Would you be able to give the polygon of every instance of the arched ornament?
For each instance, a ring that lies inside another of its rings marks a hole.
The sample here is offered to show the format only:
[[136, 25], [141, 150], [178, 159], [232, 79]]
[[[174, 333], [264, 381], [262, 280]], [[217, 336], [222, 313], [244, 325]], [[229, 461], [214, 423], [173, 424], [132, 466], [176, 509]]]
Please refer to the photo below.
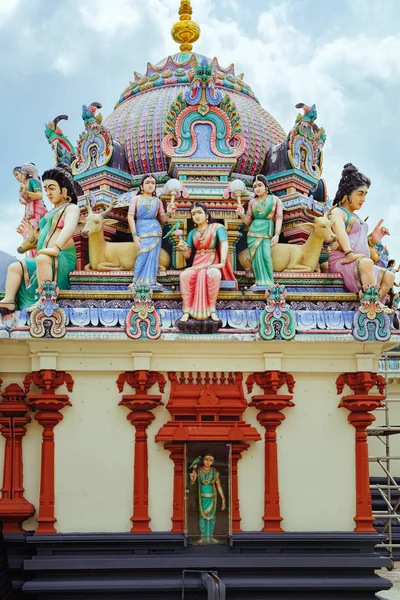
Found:
[[73, 174], [78, 175], [90, 170], [105, 166], [111, 161], [113, 153], [113, 143], [111, 133], [102, 123], [103, 116], [100, 113], [96, 115], [96, 110], [102, 106], [100, 103], [94, 102], [88, 106], [82, 105], [82, 116], [85, 126], [84, 131], [80, 134], [76, 150], [76, 158], [72, 164]]
[[303, 116], [299, 112], [294, 126], [291, 130], [288, 136], [288, 161], [292, 167], [302, 171], [315, 178], [320, 179], [323, 168], [323, 149], [326, 139], [326, 134], [324, 128], [318, 127], [315, 123], [317, 116], [317, 112], [315, 104], [310, 107], [302, 103], [296, 105], [296, 108], [303, 108]]

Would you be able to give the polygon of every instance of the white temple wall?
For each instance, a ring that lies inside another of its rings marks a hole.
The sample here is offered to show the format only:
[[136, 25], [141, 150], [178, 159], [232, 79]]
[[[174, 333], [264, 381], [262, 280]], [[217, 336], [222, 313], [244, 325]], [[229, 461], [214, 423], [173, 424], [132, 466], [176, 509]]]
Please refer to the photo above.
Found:
[[[340, 373], [359, 370], [376, 370], [381, 349], [377, 346], [375, 353], [361, 354], [359, 344], [307, 343], [185, 342], [171, 343], [166, 342], [146, 343], [73, 340], [51, 341], [0, 340], [0, 376], [3, 380], [2, 389], [14, 382], [21, 384], [26, 373], [43, 368], [53, 368], [70, 372], [75, 383], [73, 392], [68, 395], [73, 406], [62, 409], [63, 419], [55, 428], [55, 503], [56, 527], [59, 532], [125, 532], [130, 530], [133, 505], [134, 428], [126, 418], [129, 409], [118, 405], [123, 394], [118, 392], [115, 379], [125, 370], [142, 369], [159, 370], [167, 378], [168, 370], [203, 371], [243, 371], [245, 382], [249, 373], [271, 369], [286, 371], [295, 377], [294, 407], [286, 410], [286, 418], [277, 430], [281, 513], [284, 519], [282, 526], [286, 531], [353, 530], [355, 509], [355, 479], [354, 428], [347, 422], [348, 411], [337, 408], [341, 397], [336, 394], [335, 380]], [[173, 463], [162, 443], [154, 443], [154, 437], [170, 416], [165, 406], [169, 396], [169, 382], [163, 395], [164, 406], [154, 409], [155, 419], [148, 428], [149, 472], [149, 512], [152, 531], [167, 531], [171, 529], [173, 485]], [[258, 424], [256, 408], [247, 408], [243, 418], [260, 432], [262, 441], [252, 443], [238, 464], [240, 509], [243, 531], [261, 531], [264, 508], [264, 428]], [[23, 441], [25, 497], [38, 508], [40, 476], [41, 426], [32, 418]], [[3, 470], [4, 438], [0, 435], [0, 478]], [[26, 529], [36, 529], [35, 517], [23, 524]], [[263, 393], [256, 385], [251, 394], [244, 393], [250, 403], [252, 395]], [[125, 394], [134, 393], [125, 383]], [[155, 385], [149, 393], [159, 393]], [[278, 393], [287, 393], [284, 386]], [[66, 393], [63, 386], [58, 393]]]

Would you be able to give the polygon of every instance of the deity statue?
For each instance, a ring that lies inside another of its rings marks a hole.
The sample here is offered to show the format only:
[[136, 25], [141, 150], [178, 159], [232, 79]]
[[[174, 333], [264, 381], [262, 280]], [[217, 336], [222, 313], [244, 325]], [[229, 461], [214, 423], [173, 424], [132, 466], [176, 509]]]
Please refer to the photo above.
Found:
[[34, 229], [36, 228], [41, 218], [46, 214], [47, 210], [43, 202], [42, 190], [42, 186], [36, 166], [32, 163], [24, 163], [19, 167], [15, 167], [13, 171], [14, 176], [20, 184], [19, 196], [19, 200], [21, 204], [25, 205], [25, 210], [24, 219], [31, 224]]
[[235, 210], [238, 215], [246, 225], [250, 225], [247, 239], [255, 280], [255, 287], [260, 286], [264, 286], [269, 287], [273, 285], [273, 264], [271, 250], [278, 242], [281, 231], [283, 216], [283, 211], [282, 204], [279, 198], [271, 194], [266, 177], [262, 175], [256, 175], [253, 181], [253, 188], [255, 195], [254, 199], [250, 200], [246, 214], [243, 206], [239, 205]]
[[213, 536], [216, 523], [217, 501], [217, 490], [221, 499], [221, 509], [223, 512], [226, 508], [226, 502], [220, 481], [219, 473], [213, 465], [215, 461], [213, 454], [205, 454], [202, 456], [198, 456], [192, 463], [189, 468], [190, 471], [189, 476], [191, 486], [198, 482], [199, 518], [200, 537], [199, 544], [203, 544], [218, 543], [218, 540]]
[[194, 225], [194, 229], [190, 231], [186, 241], [180, 240], [176, 246], [183, 251], [183, 255], [186, 259], [190, 258], [194, 247], [195, 254], [192, 266], [184, 270], [180, 275], [180, 286], [182, 297], [182, 307], [183, 315], [179, 322], [186, 323], [190, 317], [200, 321], [210, 318], [214, 321], [219, 322], [219, 318], [216, 312], [216, 305], [221, 279], [236, 281], [229, 261], [227, 232], [222, 224], [213, 222], [207, 207], [201, 202], [195, 202], [191, 209], [191, 215]]
[[161, 199], [156, 196], [156, 179], [150, 175], [144, 175], [141, 180], [139, 192], [131, 199], [128, 214], [128, 224], [138, 253], [134, 267], [134, 278], [131, 287], [139, 285], [146, 285], [154, 289], [163, 288], [156, 281], [160, 251], [161, 247], [162, 231], [161, 227], [175, 211], [176, 207], [174, 203], [168, 204], [166, 214]]
[[[389, 270], [375, 265], [370, 255], [371, 251], [384, 235], [389, 235], [389, 230], [382, 226], [383, 220], [379, 222], [370, 235], [368, 235], [368, 225], [355, 213], [363, 207], [371, 183], [369, 178], [359, 172], [355, 166], [349, 163], [344, 166], [336, 195], [333, 202], [333, 208], [330, 212], [330, 218], [337, 240], [333, 245], [329, 257], [329, 271], [342, 274], [345, 287], [348, 291], [358, 293], [365, 286], [380, 286], [380, 300], [383, 301], [394, 282], [395, 274]], [[391, 312], [387, 306], [383, 306], [384, 312]]]
[[54, 207], [39, 222], [39, 232], [36, 257], [23, 259], [10, 265], [7, 273], [5, 295], [4, 299], [0, 301], [0, 314], [7, 314], [16, 310], [34, 306], [39, 300], [38, 289], [45, 281], [56, 281], [58, 289], [69, 289], [69, 274], [76, 266], [76, 251], [73, 240], [73, 235], [77, 226], [80, 214], [76, 198], [84, 192], [73, 179], [71, 169], [66, 165], [60, 164], [55, 167], [46, 171], [42, 177], [45, 190], [49, 200]]

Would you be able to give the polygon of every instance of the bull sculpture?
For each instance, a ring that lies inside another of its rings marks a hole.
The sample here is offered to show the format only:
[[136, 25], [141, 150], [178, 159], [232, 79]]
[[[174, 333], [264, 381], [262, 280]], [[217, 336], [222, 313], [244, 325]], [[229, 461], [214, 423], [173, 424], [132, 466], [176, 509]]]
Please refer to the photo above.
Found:
[[[86, 270], [109, 271], [119, 270], [128, 271], [133, 270], [137, 255], [137, 250], [134, 242], [110, 242], [105, 240], [104, 233], [104, 225], [110, 226], [115, 224], [119, 221], [110, 218], [106, 218], [113, 208], [113, 203], [112, 201], [107, 209], [99, 213], [93, 212], [89, 199], [90, 198], [86, 198], [88, 213], [87, 217], [83, 219], [84, 225], [81, 232], [82, 236], [88, 238], [89, 250], [89, 263], [83, 268]], [[165, 270], [169, 267], [171, 259], [169, 254], [161, 248], [159, 262], [159, 270]]]
[[[310, 230], [310, 234], [305, 243], [301, 245], [277, 243], [272, 249], [272, 254], [273, 268], [274, 272], [305, 272], [312, 273], [316, 270], [324, 241], [332, 244], [336, 239], [331, 227], [331, 223], [327, 215], [320, 217], [313, 217], [313, 222], [302, 224], [302, 227]], [[251, 270], [251, 261], [249, 251], [250, 250], [246, 249], [239, 253], [238, 259], [243, 268], [247, 270]]]

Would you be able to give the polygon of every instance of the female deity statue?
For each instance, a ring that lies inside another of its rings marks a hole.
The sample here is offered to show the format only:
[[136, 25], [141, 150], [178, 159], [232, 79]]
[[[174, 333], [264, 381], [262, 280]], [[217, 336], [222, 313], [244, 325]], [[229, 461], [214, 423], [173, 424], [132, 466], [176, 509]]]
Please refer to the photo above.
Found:
[[[383, 236], [389, 234], [389, 230], [382, 226], [383, 220], [380, 221], [370, 235], [368, 235], [368, 225], [356, 213], [363, 205], [371, 183], [368, 177], [359, 172], [353, 164], [346, 164], [343, 169], [338, 188], [329, 217], [332, 222], [332, 228], [337, 237], [337, 241], [333, 245], [329, 257], [329, 272], [341, 273], [345, 287], [348, 291], [358, 293], [365, 285], [380, 286], [380, 297], [383, 301], [394, 282], [395, 274], [387, 269], [376, 266], [370, 256], [371, 249], [381, 240]], [[385, 312], [391, 312], [388, 307], [384, 306]]]
[[82, 189], [73, 179], [70, 167], [60, 164], [55, 167], [46, 171], [43, 175], [44, 187], [49, 200], [55, 206], [39, 221], [39, 235], [37, 245], [37, 254], [35, 258], [27, 258], [11, 264], [8, 268], [6, 283], [5, 298], [0, 301], [0, 314], [7, 314], [17, 309], [21, 309], [32, 306], [39, 301], [38, 288], [46, 281], [56, 281], [57, 286], [61, 289], [70, 289], [68, 275], [76, 266], [76, 251], [73, 240], [73, 235], [77, 226], [80, 213], [77, 203], [77, 197], [83, 193]]
[[271, 194], [266, 177], [262, 175], [256, 175], [253, 181], [253, 188], [255, 195], [254, 199], [250, 200], [246, 215], [243, 206], [239, 205], [236, 210], [236, 212], [246, 225], [250, 225], [247, 239], [250, 256], [255, 279], [255, 286], [269, 286], [273, 285], [273, 265], [271, 253], [271, 248], [275, 246], [278, 242], [281, 231], [283, 215], [282, 203], [278, 197]]
[[16, 167], [13, 172], [14, 176], [20, 183], [20, 195], [19, 199], [20, 203], [25, 205], [25, 210], [24, 219], [35, 229], [36, 229], [41, 218], [46, 214], [47, 210], [43, 202], [42, 186], [36, 166], [32, 163], [24, 163], [20, 167]]
[[203, 202], [195, 202], [191, 209], [191, 216], [194, 223], [194, 229], [189, 232], [186, 242], [181, 239], [176, 246], [183, 251], [183, 255], [186, 259], [190, 258], [194, 247], [195, 253], [192, 267], [185, 269], [180, 275], [180, 286], [183, 302], [182, 307], [183, 315], [179, 321], [187, 322], [190, 316], [197, 320], [205, 320], [210, 318], [214, 321], [219, 321], [216, 311], [216, 305], [221, 279], [236, 281], [228, 257], [228, 242], [227, 233], [223, 225], [212, 221], [211, 215]]
[[162, 233], [161, 224], [164, 224], [176, 209], [173, 203], [168, 204], [166, 214], [162, 202], [156, 195], [156, 179], [150, 175], [143, 175], [138, 194], [131, 199], [128, 214], [128, 222], [132, 236], [138, 252], [134, 268], [134, 278], [130, 288], [139, 285], [146, 285], [152, 288], [163, 287], [155, 281], [158, 269], [158, 263], [161, 246]]
[[215, 460], [213, 454], [205, 454], [205, 455], [197, 457], [189, 467], [190, 471], [189, 476], [191, 485], [194, 485], [198, 480], [199, 516], [199, 525], [201, 537], [198, 544], [218, 543], [217, 539], [213, 537], [216, 522], [217, 500], [217, 490], [221, 498], [221, 510], [224, 511], [226, 507], [225, 497], [222, 489], [218, 472], [213, 465]]

